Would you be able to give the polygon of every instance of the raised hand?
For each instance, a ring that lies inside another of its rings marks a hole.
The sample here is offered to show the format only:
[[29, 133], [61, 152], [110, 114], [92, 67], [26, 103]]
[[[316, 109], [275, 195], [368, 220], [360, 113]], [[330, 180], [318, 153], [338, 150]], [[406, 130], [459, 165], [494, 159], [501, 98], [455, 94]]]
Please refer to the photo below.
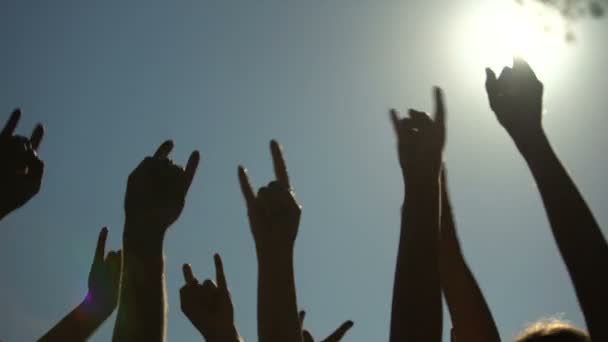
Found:
[[239, 341], [239, 336], [234, 323], [234, 310], [223, 267], [222, 261], [219, 255], [215, 253], [214, 258], [216, 270], [216, 278], [217, 284], [208, 279], [201, 284], [195, 277], [189, 264], [184, 264], [183, 271], [186, 284], [180, 290], [180, 299], [182, 311], [196, 328], [204, 337], [207, 342]]
[[198, 151], [192, 152], [185, 169], [175, 164], [168, 157], [174, 146], [172, 140], [162, 143], [152, 157], [146, 157], [130, 175], [128, 181], [125, 202], [126, 221], [125, 236], [131, 236], [130, 231], [132, 227], [141, 227], [146, 232], [132, 232], [136, 235], [142, 234], [146, 236], [162, 237], [167, 228], [177, 220], [185, 204], [185, 198], [194, 176], [200, 159]]
[[121, 275], [122, 251], [110, 251], [104, 259], [108, 229], [104, 227], [100, 232], [93, 262], [89, 275], [88, 284], [89, 291], [85, 300], [85, 304], [91, 309], [94, 314], [105, 318], [109, 317], [116, 307], [118, 303], [118, 299], [120, 280]]
[[297, 300], [293, 262], [293, 254], [301, 213], [301, 209], [296, 201], [290, 184], [285, 162], [282, 155], [280, 146], [274, 139], [270, 144], [276, 179], [267, 186], [260, 189], [256, 195], [250, 183], [245, 169], [240, 165], [239, 170], [239, 181], [246, 203], [251, 230], [255, 241], [258, 263], [258, 337], [260, 341], [271, 342], [297, 341], [303, 338], [298, 318]]
[[[543, 129], [541, 121], [543, 86], [527, 63], [520, 59], [515, 59], [513, 68], [505, 68], [498, 80], [491, 70], [486, 70], [487, 74], [486, 86], [491, 106], [499, 121], [511, 136], [529, 167], [541, 195], [549, 220], [552, 232], [573, 283], [592, 341], [608, 341], [608, 329], [606, 329], [605, 308], [608, 303], [608, 294], [605, 290], [608, 285], [608, 278], [603, 276], [608, 268], [608, 243], [584, 198], [551, 145]], [[463, 332], [458, 330], [459, 338]]]
[[42, 125], [38, 124], [33, 131], [30, 138], [13, 134], [21, 117], [21, 112], [18, 108], [12, 114], [2, 131], [0, 133], [0, 160], [2, 164], [0, 168], [0, 188], [2, 192], [0, 194], [0, 219], [12, 211], [19, 208], [29, 201], [32, 197], [38, 193], [41, 185], [44, 168], [44, 164], [37, 155], [37, 151], [44, 135], [44, 129]]
[[[353, 327], [354, 323], [350, 320], [343, 323], [330, 335], [326, 338], [320, 342], [340, 342], [347, 332]], [[305, 311], [300, 311], [300, 322], [302, 329], [302, 342], [315, 342], [314, 338], [310, 332], [304, 328], [303, 323], [306, 315]]]
[[542, 97], [543, 93], [543, 85], [537, 78], [534, 72], [525, 60], [519, 58], [514, 58], [513, 67], [505, 67], [497, 80], [495, 73], [489, 68], [486, 69], [486, 88], [491, 108], [495, 113], [498, 120], [507, 131], [515, 140], [524, 139], [530, 134], [537, 134], [541, 132]]
[[165, 231], [177, 220], [183, 209], [187, 193], [197, 169], [200, 157], [197, 150], [191, 153], [185, 169], [173, 163], [168, 157], [173, 147], [173, 142], [169, 140], [160, 145], [152, 157], [146, 157], [129, 176], [125, 200], [125, 225], [123, 235], [123, 274], [121, 282], [120, 303], [114, 330], [113, 341], [164, 341], [166, 323], [163, 245]]
[[439, 88], [435, 88], [435, 121], [425, 113], [410, 109], [408, 118], [400, 119], [396, 111], [391, 110], [391, 117], [398, 141], [399, 159], [404, 178], [405, 198], [401, 214], [401, 230], [394, 282], [391, 321], [390, 341], [425, 341], [432, 342], [441, 340], [442, 314], [438, 256], [440, 207], [439, 180], [442, 161], [442, 154], [445, 142], [445, 112], [442, 93]]
[[104, 259], [105, 245], [108, 232], [104, 227], [99, 235], [93, 263], [89, 274], [88, 285], [89, 290], [83, 302], [74, 309], [42, 337], [38, 341], [43, 342], [86, 341], [112, 313], [116, 307], [118, 302], [119, 285], [121, 276], [121, 251], [110, 251]]
[[286, 165], [279, 145], [276, 141], [272, 140], [270, 145], [276, 179], [264, 187], [260, 188], [256, 196], [248, 178], [247, 171], [240, 165], [239, 170], [239, 177], [241, 189], [245, 199], [251, 228], [256, 245], [258, 254], [269, 252], [292, 250], [294, 246], [300, 220], [301, 208], [297, 202], [289, 181]]
[[434, 177], [438, 177], [441, 166], [442, 158], [442, 153], [445, 142], [445, 112], [442, 92], [440, 88], [434, 88], [435, 104], [435, 120], [433, 121], [427, 113], [411, 109], [409, 111], [409, 117], [400, 119], [397, 110], [391, 110], [391, 118], [398, 141], [399, 160], [406, 182], [414, 181], [415, 182], [419, 181], [421, 177], [426, 178], [430, 176]]

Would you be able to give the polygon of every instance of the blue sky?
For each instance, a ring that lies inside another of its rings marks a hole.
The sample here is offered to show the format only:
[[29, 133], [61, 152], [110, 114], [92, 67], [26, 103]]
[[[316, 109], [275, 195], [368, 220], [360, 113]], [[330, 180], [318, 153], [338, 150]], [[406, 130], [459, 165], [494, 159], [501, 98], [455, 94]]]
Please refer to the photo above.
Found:
[[[454, 208], [465, 254], [483, 289], [504, 339], [510, 339], [526, 322], [558, 313], [580, 325], [583, 321], [569, 280], [552, 239], [540, 199], [525, 164], [487, 106], [483, 85], [484, 73], [483, 45], [471, 45], [467, 23], [477, 21], [476, 10], [484, 1], [311, 0], [73, 1], [3, 0], [0, 4], [0, 116], [3, 122], [14, 107], [21, 106], [25, 114], [18, 131], [29, 134], [35, 122], [42, 121], [48, 130], [40, 152], [47, 163], [43, 191], [24, 208], [2, 221], [0, 247], [0, 340], [29, 341], [39, 337], [83, 299], [98, 230], [104, 225], [110, 226], [109, 247], [119, 249], [123, 218], [122, 204], [127, 177], [131, 170], [163, 140], [171, 137], [177, 144], [172, 157], [184, 164], [191, 150], [200, 149], [203, 158], [181, 219], [168, 232], [165, 247], [168, 302], [168, 340], [193, 341], [201, 339], [179, 309], [178, 289], [182, 286], [181, 263], [190, 262], [200, 280], [214, 275], [212, 254], [221, 253], [236, 309], [237, 326], [245, 340], [256, 340], [256, 265], [254, 248], [236, 175], [237, 164], [245, 164], [256, 187], [272, 179], [268, 141], [274, 137], [283, 144], [290, 175], [304, 212], [296, 246], [296, 277], [300, 306], [308, 311], [307, 326], [321, 339], [347, 318], [356, 321], [346, 341], [386, 341], [403, 189], [393, 135], [387, 112], [390, 107], [431, 110], [431, 86], [442, 85], [446, 94], [449, 130], [446, 156]], [[579, 42], [533, 63], [545, 85], [545, 126], [549, 136], [602, 225], [608, 227], [606, 175], [608, 170], [606, 147], [608, 50], [602, 45], [608, 38], [605, 22], [589, 22], [578, 26]], [[91, 340], [109, 341], [114, 315]]]

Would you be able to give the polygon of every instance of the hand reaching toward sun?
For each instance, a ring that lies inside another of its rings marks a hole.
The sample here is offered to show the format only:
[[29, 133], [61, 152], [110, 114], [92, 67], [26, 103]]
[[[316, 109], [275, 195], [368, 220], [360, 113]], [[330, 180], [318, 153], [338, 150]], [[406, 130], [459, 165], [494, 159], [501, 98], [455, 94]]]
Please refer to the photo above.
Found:
[[543, 84], [539, 81], [531, 67], [522, 58], [514, 58], [513, 67], [504, 67], [498, 79], [491, 69], [486, 69], [486, 88], [491, 109], [495, 112], [497, 119], [517, 143], [524, 139], [530, 138], [530, 134], [536, 136], [542, 132], [541, 116], [542, 108]]

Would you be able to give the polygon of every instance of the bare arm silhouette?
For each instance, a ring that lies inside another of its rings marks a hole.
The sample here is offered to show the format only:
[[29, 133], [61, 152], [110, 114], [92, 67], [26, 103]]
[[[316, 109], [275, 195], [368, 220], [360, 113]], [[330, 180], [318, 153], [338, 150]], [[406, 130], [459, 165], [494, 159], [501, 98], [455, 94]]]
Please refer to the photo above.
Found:
[[166, 141], [157, 150], [153, 157], [146, 157], [129, 176], [125, 199], [125, 225], [123, 235], [123, 272], [119, 308], [114, 331], [113, 341], [163, 341], [165, 337], [165, 299], [163, 242], [166, 231], [178, 218], [184, 206], [186, 195], [196, 171], [200, 159], [197, 150], [191, 154], [185, 170], [168, 159], [173, 146], [172, 141]]
[[5, 126], [0, 133], [0, 159], [1, 163], [0, 170], [0, 220], [14, 210], [19, 208], [29, 201], [33, 196], [37, 194], [40, 188], [44, 169], [44, 164], [37, 155], [37, 151], [44, 135], [44, 130], [42, 125], [38, 124], [29, 139], [25, 137], [13, 134], [21, 117], [21, 112], [18, 108], [11, 115]]
[[459, 243], [448, 193], [445, 167], [442, 172], [441, 187], [442, 191], [440, 252], [440, 270], [442, 286], [454, 328], [452, 334], [456, 331], [461, 340], [472, 342], [500, 342], [500, 337], [491, 312], [473, 274], [466, 263]]
[[258, 262], [258, 332], [259, 340], [263, 342], [273, 342], [300, 341], [302, 337], [298, 314], [293, 258], [294, 247], [299, 225], [301, 210], [290, 184], [285, 162], [283, 158], [280, 145], [274, 139], [271, 143], [271, 151], [276, 178], [268, 186], [260, 188], [256, 195], [249, 181], [246, 171], [243, 167], [239, 167], [239, 178], [241, 187], [246, 203], [249, 220], [255, 243]]
[[110, 251], [104, 259], [105, 244], [107, 237], [107, 229], [103, 228], [100, 232], [93, 262], [89, 275], [88, 284], [89, 290], [84, 300], [73, 310], [38, 341], [43, 342], [86, 341], [112, 313], [117, 306], [121, 267], [121, 251]]
[[486, 69], [487, 75], [486, 87], [491, 107], [497, 118], [512, 138], [528, 165], [535, 180], [548, 216], [552, 232], [575, 288], [576, 294], [584, 315], [592, 341], [608, 341], [608, 330], [606, 326], [606, 308], [608, 304], [608, 278], [606, 274], [608, 267], [608, 245], [598, 225], [585, 201], [552, 148], [544, 132], [541, 119], [543, 86], [527, 63], [521, 59], [515, 59], [512, 68], [505, 67], [498, 79], [490, 69]]
[[402, 211], [401, 230], [393, 293], [390, 342], [413, 341], [433, 342], [441, 340], [442, 318], [441, 290], [440, 285], [438, 255], [440, 212], [440, 184], [439, 177], [442, 160], [442, 154], [445, 138], [445, 113], [441, 89], [435, 88], [436, 117], [434, 122], [426, 113], [413, 110], [409, 111], [410, 118], [399, 119], [396, 111], [390, 111], [398, 142], [399, 159], [405, 181], [405, 199]]
[[214, 259], [216, 270], [216, 283], [208, 279], [201, 284], [194, 275], [190, 265], [186, 264], [182, 267], [186, 284], [180, 290], [180, 299], [182, 311], [201, 334], [207, 342], [238, 342], [243, 340], [240, 337], [234, 322], [234, 310], [223, 267], [222, 261], [219, 255], [215, 254]]
[[[320, 342], [340, 342], [347, 332], [353, 327], [354, 323], [350, 320], [344, 322], [331, 334], [326, 338]], [[315, 342], [313, 335], [308, 330], [304, 329], [304, 320], [306, 315], [305, 311], [300, 311], [299, 315], [300, 319], [300, 324], [302, 331], [302, 342]]]

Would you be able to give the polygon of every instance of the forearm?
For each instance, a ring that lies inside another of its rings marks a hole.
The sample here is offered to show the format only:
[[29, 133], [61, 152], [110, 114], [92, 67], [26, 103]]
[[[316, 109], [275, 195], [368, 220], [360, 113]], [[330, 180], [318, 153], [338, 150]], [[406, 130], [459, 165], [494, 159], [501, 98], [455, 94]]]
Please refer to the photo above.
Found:
[[441, 269], [441, 280], [443, 284], [443, 289], [453, 325], [461, 340], [473, 342], [497, 342], [501, 340], [490, 310], [478, 285], [471, 271], [460, 253], [442, 252]]
[[97, 317], [91, 312], [91, 308], [87, 306], [86, 301], [83, 301], [56, 325], [42, 337], [38, 340], [41, 342], [68, 341], [86, 341], [99, 327], [108, 317]]
[[402, 223], [393, 294], [390, 341], [440, 341], [442, 324], [441, 294], [438, 263], [439, 211], [439, 183], [437, 179], [431, 179], [425, 184], [411, 185], [406, 188], [407, 195], [402, 212]]
[[564, 167], [551, 147], [547, 137], [542, 133], [535, 136], [532, 140], [517, 145], [530, 168], [540, 192], [550, 223], [554, 238], [574, 284], [575, 289], [593, 339], [602, 340], [608, 338], [608, 336], [594, 336], [594, 331], [601, 331], [605, 323], [603, 319], [605, 308], [608, 303], [608, 295], [605, 290], [608, 286], [608, 279], [599, 275], [608, 268], [608, 246], [604, 237], [588, 206]]
[[121, 284], [121, 292], [118, 313], [114, 333], [113, 341], [164, 341], [165, 335], [165, 297], [164, 274], [164, 262], [162, 252], [162, 241], [155, 240], [144, 248], [139, 245], [130, 243], [126, 237], [123, 246], [123, 272]]
[[258, 256], [258, 333], [260, 342], [270, 342], [301, 341], [301, 329], [299, 320], [293, 263], [293, 250], [277, 255]]
[[442, 183], [441, 232], [440, 269], [442, 288], [445, 295], [453, 326], [460, 340], [475, 342], [500, 342], [500, 337], [497, 328], [489, 308], [474, 276], [467, 264], [462, 253], [454, 220], [452, 209], [447, 190], [447, 184]]

